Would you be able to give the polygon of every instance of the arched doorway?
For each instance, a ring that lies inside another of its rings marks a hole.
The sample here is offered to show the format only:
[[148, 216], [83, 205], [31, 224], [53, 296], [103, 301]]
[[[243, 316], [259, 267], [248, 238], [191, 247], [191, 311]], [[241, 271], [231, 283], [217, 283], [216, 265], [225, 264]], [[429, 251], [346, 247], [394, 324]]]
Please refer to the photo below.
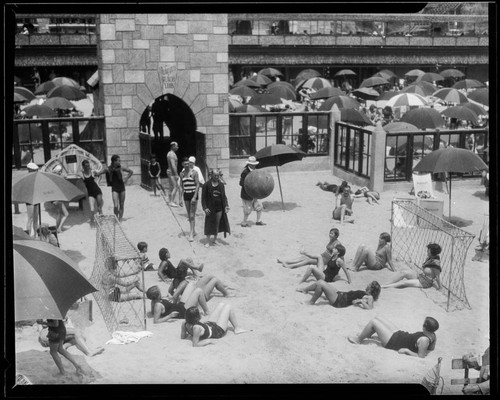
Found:
[[166, 155], [170, 149], [170, 145], [174, 140], [179, 146], [177, 153], [179, 163], [178, 167], [180, 170], [182, 158], [194, 155], [201, 170], [206, 178], [206, 161], [205, 135], [197, 131], [196, 117], [190, 107], [180, 98], [169, 93], [157, 97], [144, 111], [140, 120], [140, 143], [141, 165], [141, 185], [150, 189], [150, 183], [148, 171], [148, 164], [150, 160], [151, 154], [155, 154], [161, 166], [161, 176], [166, 177], [167, 164]]

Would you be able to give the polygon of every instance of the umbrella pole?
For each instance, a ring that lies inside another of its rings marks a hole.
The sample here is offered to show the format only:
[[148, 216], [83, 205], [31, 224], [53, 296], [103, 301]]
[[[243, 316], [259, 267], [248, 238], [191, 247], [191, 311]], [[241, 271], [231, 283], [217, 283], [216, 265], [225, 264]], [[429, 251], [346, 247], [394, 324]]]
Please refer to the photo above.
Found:
[[449, 174], [449, 221], [451, 224], [451, 174]]
[[281, 198], [282, 202], [282, 206], [284, 212], [285, 210], [285, 208], [283, 198], [281, 185], [279, 173], [278, 166], [276, 166], [277, 173], [279, 185]]
[[[41, 204], [42, 203], [38, 204], [39, 212], [39, 220], [38, 231], [38, 236], [41, 236], [41, 228], [40, 230], [41, 226]], [[37, 233], [37, 232], [35, 232], [35, 236]]]

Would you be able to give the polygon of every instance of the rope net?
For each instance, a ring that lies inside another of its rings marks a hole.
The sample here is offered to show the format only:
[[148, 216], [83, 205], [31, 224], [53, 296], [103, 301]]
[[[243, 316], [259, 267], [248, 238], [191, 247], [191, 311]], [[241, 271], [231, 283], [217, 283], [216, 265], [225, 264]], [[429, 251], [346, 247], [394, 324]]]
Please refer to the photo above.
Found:
[[464, 307], [471, 308], [466, 296], [464, 281], [464, 265], [469, 247], [475, 236], [461, 229], [415, 204], [413, 200], [393, 200], [392, 205], [391, 230], [393, 258], [398, 261], [402, 261], [418, 273], [422, 272], [421, 266], [427, 257], [426, 246], [430, 243], [438, 243], [442, 249], [440, 256], [442, 272], [440, 276], [441, 284], [441, 290], [423, 290], [426, 295], [439, 304], [444, 305], [446, 302], [446, 310], [449, 311], [451, 305], [456, 310]]
[[116, 330], [135, 331], [146, 329], [146, 312], [145, 293], [139, 289], [144, 289], [144, 274], [141, 268], [140, 255], [126, 236], [115, 215], [97, 215], [95, 218], [97, 226], [96, 243], [96, 253], [94, 265], [90, 281], [99, 290], [93, 294], [102, 313], [107, 329], [111, 333]]

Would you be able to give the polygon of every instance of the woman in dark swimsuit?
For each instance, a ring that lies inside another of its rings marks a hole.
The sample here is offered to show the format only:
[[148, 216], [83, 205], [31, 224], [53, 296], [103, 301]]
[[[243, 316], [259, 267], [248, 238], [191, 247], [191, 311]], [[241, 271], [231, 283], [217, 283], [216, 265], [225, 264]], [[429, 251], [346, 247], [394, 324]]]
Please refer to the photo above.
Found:
[[211, 344], [215, 344], [214, 339], [219, 339], [226, 335], [229, 322], [233, 325], [235, 335], [246, 332], [246, 330], [239, 328], [235, 314], [230, 305], [222, 303], [220, 303], [214, 311], [208, 318], [206, 322], [201, 323], [201, 316], [197, 307], [191, 307], [186, 310], [185, 321], [183, 321], [181, 328], [181, 340], [191, 336], [193, 347], [205, 346]]
[[367, 246], [363, 244], [358, 247], [353, 262], [353, 270], [357, 272], [364, 263], [367, 269], [374, 270], [378, 270], [383, 269], [387, 264], [391, 271], [395, 271], [392, 261], [391, 245], [390, 247], [391, 238], [390, 234], [384, 232], [380, 234], [378, 247], [375, 253], [367, 248]]
[[365, 339], [370, 338], [375, 332], [385, 348], [397, 351], [402, 354], [424, 358], [430, 351], [434, 350], [437, 338], [434, 332], [438, 330], [439, 326], [438, 321], [431, 317], [426, 317], [424, 322], [422, 331], [411, 334], [407, 332], [399, 330], [393, 323], [381, 317], [374, 317], [365, 327], [359, 336], [355, 337], [348, 337], [349, 341], [354, 344], [360, 344]]
[[419, 274], [413, 271], [401, 271], [390, 281], [381, 287], [386, 288], [402, 288], [413, 287], [426, 289], [432, 287], [436, 283], [437, 290], [441, 288], [440, 278], [439, 278], [441, 271], [440, 260], [441, 246], [435, 243], [431, 243], [427, 245], [427, 255], [428, 257], [422, 265], [422, 272]]
[[83, 170], [82, 171], [83, 180], [87, 190], [90, 209], [92, 213], [90, 222], [92, 227], [95, 223], [95, 215], [97, 211], [102, 216], [103, 201], [102, 192], [99, 186], [95, 180], [96, 175], [95, 171], [91, 170], [90, 166], [90, 162], [87, 160], [83, 160], [82, 163]]

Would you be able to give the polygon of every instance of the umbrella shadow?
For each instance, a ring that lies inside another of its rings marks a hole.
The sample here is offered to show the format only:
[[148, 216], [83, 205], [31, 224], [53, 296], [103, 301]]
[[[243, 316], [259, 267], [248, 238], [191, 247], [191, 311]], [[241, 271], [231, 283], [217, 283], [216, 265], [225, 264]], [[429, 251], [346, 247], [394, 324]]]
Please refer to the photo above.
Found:
[[87, 257], [84, 256], [80, 251], [74, 250], [69, 250], [63, 249], [64, 253], [76, 263], [78, 264], [80, 262], [86, 259]]
[[[262, 204], [265, 211], [283, 211], [283, 203], [279, 201], [273, 201], [271, 202], [263, 202]], [[284, 207], [286, 211], [289, 211], [299, 206], [298, 205], [298, 204], [294, 202], [284, 202]]]
[[84, 376], [79, 376], [74, 373], [75, 369], [71, 363], [62, 356], [61, 359], [66, 371], [66, 376], [54, 376], [59, 372], [48, 350], [43, 351], [35, 350], [22, 351], [16, 354], [16, 373], [22, 374], [33, 384], [86, 384], [91, 383], [103, 377], [98, 372], [90, 367], [83, 355], [72, 354], [77, 363], [81, 366], [84, 372]]
[[467, 227], [468, 226], [472, 225], [474, 221], [472, 220], [466, 220], [462, 218], [454, 216], [450, 217], [444, 217], [445, 220], [450, 223], [454, 225], [459, 228]]
[[485, 190], [479, 190], [481, 191], [477, 191], [472, 195], [480, 199], [487, 201], [489, 201], [489, 199], [485, 194]]

